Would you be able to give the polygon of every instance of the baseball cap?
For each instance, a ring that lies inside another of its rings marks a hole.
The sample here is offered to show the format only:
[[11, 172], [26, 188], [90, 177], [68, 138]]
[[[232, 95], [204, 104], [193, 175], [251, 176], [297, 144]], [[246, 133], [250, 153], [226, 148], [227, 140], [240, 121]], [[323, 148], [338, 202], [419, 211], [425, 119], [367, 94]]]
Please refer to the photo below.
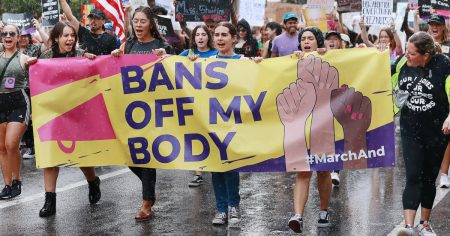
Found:
[[292, 12], [288, 12], [284, 14], [283, 17], [283, 21], [285, 22], [291, 19], [298, 19], [298, 17], [296, 13]]
[[88, 17], [95, 17], [93, 16], [98, 17], [104, 19], [106, 18], [105, 14], [99, 9], [95, 8], [92, 11], [91, 9], [90, 15], [89, 13]]
[[428, 22], [428, 24], [432, 23], [436, 23], [440, 25], [445, 25], [445, 21], [444, 16], [437, 14], [435, 14], [431, 16]]
[[350, 37], [346, 34], [340, 34], [341, 39], [346, 42], [348, 43], [349, 47], [352, 47], [353, 46], [351, 42]]
[[329, 36], [333, 35], [337, 36], [341, 41], [342, 39], [341, 34], [335, 31], [329, 31], [325, 33], [325, 38], [326, 40]]

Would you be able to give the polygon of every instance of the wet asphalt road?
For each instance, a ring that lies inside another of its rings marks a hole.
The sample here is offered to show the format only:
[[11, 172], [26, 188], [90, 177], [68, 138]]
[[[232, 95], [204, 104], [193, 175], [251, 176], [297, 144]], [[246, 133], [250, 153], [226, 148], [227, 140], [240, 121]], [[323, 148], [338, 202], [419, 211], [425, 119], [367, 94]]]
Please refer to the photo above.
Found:
[[[211, 223], [215, 208], [215, 202], [209, 173], [204, 173], [205, 183], [199, 188], [189, 188], [187, 184], [194, 174], [188, 171], [177, 171], [157, 170], [157, 199], [154, 209], [154, 216], [149, 222], [137, 223], [133, 219], [140, 205], [141, 193], [140, 180], [124, 167], [105, 167], [97, 168], [98, 175], [103, 176], [101, 185], [102, 199], [98, 204], [91, 206], [88, 202], [88, 189], [81, 171], [77, 168], [67, 168], [61, 169], [57, 187], [62, 191], [57, 194], [57, 212], [55, 216], [45, 219], [39, 218], [38, 213], [44, 202], [43, 179], [43, 172], [34, 168], [34, 160], [23, 160], [23, 194], [17, 198], [7, 201], [0, 201], [0, 235], [296, 235], [287, 227], [287, 222], [293, 213], [292, 194], [295, 175], [290, 173], [241, 173], [241, 208], [242, 220], [238, 225], [214, 227]], [[394, 168], [388, 168], [341, 172], [341, 186], [334, 189], [330, 206], [332, 227], [323, 230], [316, 227], [319, 203], [316, 178], [313, 174], [310, 194], [304, 217], [305, 229], [303, 235], [388, 235], [403, 219], [402, 213], [401, 196], [404, 186], [404, 169], [401, 153]], [[438, 235], [450, 235], [450, 196], [445, 196], [443, 200], [437, 205], [432, 217], [433, 225]]]

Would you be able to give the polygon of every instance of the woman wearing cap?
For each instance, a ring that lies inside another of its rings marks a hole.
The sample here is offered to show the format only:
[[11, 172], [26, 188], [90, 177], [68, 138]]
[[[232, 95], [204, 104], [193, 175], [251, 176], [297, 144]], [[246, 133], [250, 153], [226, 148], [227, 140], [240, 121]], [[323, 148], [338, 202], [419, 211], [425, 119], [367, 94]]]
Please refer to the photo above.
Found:
[[385, 49], [390, 48], [391, 65], [395, 64], [395, 60], [401, 55], [403, 54], [403, 50], [400, 39], [396, 31], [395, 26], [395, 22], [393, 21], [391, 22], [390, 27], [385, 27], [380, 30], [378, 42], [374, 44], [369, 40], [363, 15], [360, 21], [361, 32], [361, 36], [363, 40], [367, 47], [377, 47], [380, 51], [384, 51]]
[[430, 35], [424, 32], [418, 32], [411, 36], [407, 44], [406, 54], [397, 62], [398, 72], [393, 75], [393, 81], [398, 84], [399, 89], [406, 91], [410, 94], [400, 112], [401, 140], [406, 172], [406, 184], [403, 194], [403, 203], [405, 226], [399, 235], [414, 235], [414, 221], [418, 207], [421, 207], [420, 223], [416, 228], [420, 235], [435, 235], [429, 223], [431, 213], [436, 193], [435, 183], [447, 144], [450, 132], [449, 97], [449, 92], [446, 85], [450, 77], [450, 59], [446, 56], [438, 53], [434, 40]]
[[5, 185], [0, 194], [0, 199], [9, 199], [17, 196], [21, 194], [21, 176], [20, 172], [21, 166], [21, 157], [19, 149], [20, 141], [27, 127], [30, 117], [30, 101], [24, 90], [27, 86], [28, 82], [28, 68], [26, 68], [26, 62], [29, 57], [20, 52], [18, 48], [18, 44], [20, 32], [16, 26], [12, 25], [7, 25], [2, 28], [1, 34], [4, 51], [0, 53], [0, 134], [0, 164]]
[[[289, 227], [295, 232], [300, 234], [303, 230], [303, 216], [305, 207], [308, 199], [309, 189], [309, 185], [312, 175], [312, 171], [302, 171], [297, 173], [294, 191], [294, 206], [295, 214], [289, 221]], [[318, 227], [328, 227], [331, 225], [330, 220], [330, 216], [328, 210], [329, 203], [331, 196], [332, 185], [331, 180], [330, 171], [317, 171], [317, 176], [320, 201], [320, 210], [319, 214]], [[299, 35], [300, 47], [300, 51], [295, 52], [301, 59], [305, 53], [317, 51], [322, 54], [326, 52], [324, 45], [324, 40], [322, 32], [317, 27], [307, 27], [301, 31]], [[335, 152], [334, 147], [334, 136], [319, 134], [327, 138], [324, 138], [320, 148], [317, 142], [311, 143], [311, 149], [321, 153]], [[312, 124], [318, 123], [322, 123], [323, 127], [333, 126], [333, 119], [327, 120], [323, 122], [315, 122], [315, 118], [320, 119], [319, 116], [313, 116]], [[321, 98], [317, 95], [317, 102], [328, 100], [325, 97]], [[329, 112], [332, 118], [331, 109]], [[323, 128], [323, 130], [327, 130], [327, 128]], [[316, 129], [312, 127], [311, 129]]]

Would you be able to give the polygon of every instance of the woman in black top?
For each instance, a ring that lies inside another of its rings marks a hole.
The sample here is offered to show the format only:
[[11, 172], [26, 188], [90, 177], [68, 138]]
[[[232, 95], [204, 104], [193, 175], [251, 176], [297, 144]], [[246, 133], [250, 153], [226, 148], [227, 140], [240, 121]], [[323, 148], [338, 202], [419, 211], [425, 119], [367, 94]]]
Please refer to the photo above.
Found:
[[251, 29], [249, 23], [244, 19], [243, 19], [238, 22], [236, 29], [237, 27], [238, 33], [238, 40], [235, 46], [234, 52], [241, 55], [245, 57], [255, 57], [260, 55], [260, 51], [259, 50], [257, 41], [253, 38]]
[[[121, 47], [122, 48], [113, 51], [111, 55], [118, 56], [124, 53], [127, 54], [154, 54], [160, 56], [166, 54], [173, 54], [174, 52], [172, 48], [161, 35], [153, 18], [152, 10], [148, 7], [140, 7], [135, 10], [131, 20], [133, 30], [132, 33], [132, 37], [128, 39]], [[145, 221], [149, 220], [152, 212], [152, 207], [155, 201], [156, 170], [153, 168], [129, 167], [134, 174], [142, 181], [142, 189], [143, 201], [140, 210], [135, 217], [136, 221]]]
[[[407, 62], [401, 68], [398, 75], [398, 81], [399, 89], [410, 92], [405, 104], [401, 109], [400, 118], [402, 145], [406, 171], [406, 185], [403, 195], [403, 205], [405, 217], [405, 228], [401, 230], [407, 235], [412, 235], [414, 221], [417, 209], [421, 205], [421, 223], [417, 226], [419, 231], [432, 233], [433, 231], [429, 223], [431, 211], [436, 193], [435, 183], [439, 169], [448, 141], [447, 133], [450, 134], [449, 97], [446, 88], [450, 73], [450, 60], [447, 56], [436, 53], [437, 49], [433, 37], [424, 32], [418, 32], [411, 36], [408, 42], [405, 57]], [[404, 63], [404, 59], [400, 59], [398, 63]]]

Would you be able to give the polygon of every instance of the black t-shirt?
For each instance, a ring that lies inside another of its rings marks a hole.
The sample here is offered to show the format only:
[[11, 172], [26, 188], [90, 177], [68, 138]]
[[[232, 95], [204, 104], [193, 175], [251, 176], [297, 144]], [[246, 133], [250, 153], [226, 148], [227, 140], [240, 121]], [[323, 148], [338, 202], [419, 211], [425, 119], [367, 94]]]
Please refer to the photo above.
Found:
[[410, 95], [407, 100], [401, 111], [400, 123], [402, 127], [402, 135], [414, 137], [427, 137], [434, 138], [442, 137], [442, 133], [441, 128], [449, 112], [449, 103], [445, 88], [446, 79], [450, 74], [450, 59], [446, 55], [440, 54], [433, 56], [429, 63], [423, 68], [415, 67], [417, 68], [408, 67], [406, 63], [401, 69], [398, 79], [399, 87], [402, 90], [408, 91]]
[[80, 47], [90, 53], [97, 55], [110, 55], [112, 51], [118, 48], [117, 39], [113, 36], [105, 32], [100, 35], [96, 35], [88, 30], [88, 29], [80, 25], [78, 34]]
[[125, 53], [128, 54], [152, 54], [152, 50], [162, 48], [164, 48], [167, 54], [174, 54], [174, 51], [172, 47], [167, 43], [158, 39], [154, 39], [153, 41], [144, 43], [139, 42], [136, 40], [130, 39], [132, 40], [127, 40], [125, 44]]

